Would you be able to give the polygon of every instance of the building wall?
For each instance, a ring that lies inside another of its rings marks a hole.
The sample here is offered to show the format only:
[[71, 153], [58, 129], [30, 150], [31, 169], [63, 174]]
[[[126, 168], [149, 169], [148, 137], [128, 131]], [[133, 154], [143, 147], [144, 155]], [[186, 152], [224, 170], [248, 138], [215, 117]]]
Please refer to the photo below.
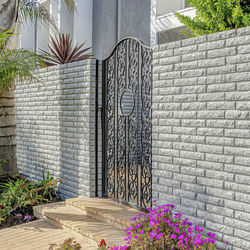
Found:
[[[76, 0], [76, 12], [70, 12], [67, 8], [63, 0], [47, 0], [46, 2], [52, 16], [59, 29], [60, 32], [67, 32], [71, 34], [74, 42], [79, 44], [86, 41], [86, 47], [93, 47], [93, 53], [97, 59], [103, 59], [107, 58], [118, 41], [126, 37], [135, 37], [147, 45], [150, 45], [150, 11], [151, 7], [150, 0]], [[24, 48], [33, 49], [35, 48], [35, 27], [34, 23], [26, 22], [21, 23], [21, 32], [20, 47]], [[41, 49], [48, 50], [49, 36], [50, 34], [55, 35], [55, 30], [51, 27], [43, 27], [38, 21], [37, 32], [37, 50]]]
[[151, 7], [150, 0], [94, 0], [93, 15], [93, 52], [96, 57], [101, 60], [106, 59], [110, 54], [115, 45], [121, 40], [127, 37], [134, 37], [142, 41], [144, 44], [149, 45], [150, 43], [150, 13]]
[[30, 179], [38, 181], [42, 176], [42, 170], [49, 171], [52, 176], [66, 179], [60, 189], [63, 198], [79, 196], [95, 196], [95, 125], [95, 60], [91, 59], [66, 65], [51, 67], [40, 71], [40, 81], [35, 81], [31, 83], [21, 84], [17, 84], [15, 92], [16, 115], [17, 151], [17, 164], [19, 172]]
[[235, 249], [250, 249], [250, 109], [250, 27], [213, 34], [162, 45], [156, 46], [154, 52], [153, 111], [153, 199], [159, 200], [157, 204], [170, 203], [177, 205], [177, 210], [181, 210], [197, 224], [217, 234], [218, 247], [226, 248], [224, 243], [228, 241]]
[[[174, 12], [177, 11], [182, 14], [185, 15], [189, 16], [194, 19], [195, 15], [196, 10], [193, 7], [185, 8], [187, 4], [185, 4], [184, 0], [177, 0], [180, 1], [179, 5], [180, 9], [179, 10], [175, 9], [179, 6], [176, 5], [174, 6], [166, 4], [167, 1], [161, 0], [151, 0], [151, 23], [150, 34], [151, 32], [150, 39], [150, 45], [153, 46], [159, 43], [158, 38], [158, 33], [164, 32], [168, 30], [172, 30], [178, 28], [184, 27], [185, 26], [181, 23], [180, 23]], [[160, 11], [156, 9], [163, 5], [163, 12], [158, 12]], [[168, 10], [171, 11], [168, 13], [164, 13]], [[165, 39], [169, 41], [171, 39]]]
[[[59, 31], [63, 33], [70, 33], [72, 38], [73, 42], [80, 44], [86, 41], [86, 46], [92, 47], [92, 28], [93, 0], [76, 0], [76, 11], [69, 11], [63, 0], [47, 0], [46, 5], [48, 8], [54, 21], [57, 26]], [[28, 21], [29, 22], [22, 22], [20, 28], [21, 32], [20, 47], [34, 50], [35, 46], [35, 24]], [[48, 50], [49, 37], [51, 35], [55, 36], [57, 32], [51, 25], [43, 25], [38, 20], [37, 31], [37, 50], [43, 49], [44, 50]]]

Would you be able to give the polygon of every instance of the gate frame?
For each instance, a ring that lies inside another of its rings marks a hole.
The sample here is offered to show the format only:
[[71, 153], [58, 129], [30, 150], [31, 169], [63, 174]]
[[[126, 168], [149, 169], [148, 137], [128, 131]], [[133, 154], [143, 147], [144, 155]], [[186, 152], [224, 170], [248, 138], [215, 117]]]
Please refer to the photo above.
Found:
[[[107, 89], [106, 78], [105, 64], [104, 62], [108, 60], [112, 55], [115, 50], [120, 44], [126, 40], [131, 39], [136, 41], [143, 47], [152, 51], [152, 48], [145, 45], [139, 40], [133, 37], [126, 37], [118, 42], [113, 48], [108, 56], [103, 60], [101, 60], [102, 76], [102, 105], [98, 107], [98, 82], [99, 60], [97, 60], [96, 69], [96, 99], [95, 103], [96, 109], [96, 117], [95, 115], [96, 124], [95, 128], [96, 132], [96, 148], [95, 152], [96, 156], [96, 197], [98, 197], [98, 153], [98, 110], [101, 110], [101, 133], [102, 141], [101, 145], [102, 149], [102, 156], [101, 167], [102, 171], [101, 190], [101, 197], [105, 198], [109, 198], [107, 192], [107, 182], [106, 178], [107, 168], [107, 152], [106, 147], [107, 143], [105, 139], [107, 134], [106, 131], [106, 99], [107, 101], [106, 94]], [[150, 142], [151, 148], [150, 167], [151, 165], [150, 178], [150, 183], [151, 187], [150, 194], [150, 206], [152, 206], [152, 148], [152, 105], [153, 75], [151, 75], [151, 113], [150, 117], [151, 121], [151, 137]], [[110, 197], [110, 199], [114, 200], [118, 202], [141, 210], [145, 210], [145, 208], [139, 207], [139, 204], [135, 205], [123, 200], [119, 200], [119, 201], [115, 198]], [[150, 66], [153, 67], [153, 65]], [[152, 72], [153, 74], [153, 69]]]

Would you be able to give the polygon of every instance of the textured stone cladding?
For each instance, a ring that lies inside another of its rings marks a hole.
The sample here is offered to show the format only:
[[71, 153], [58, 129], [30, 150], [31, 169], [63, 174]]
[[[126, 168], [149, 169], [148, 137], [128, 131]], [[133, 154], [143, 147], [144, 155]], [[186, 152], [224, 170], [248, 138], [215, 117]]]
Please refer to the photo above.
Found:
[[160, 45], [154, 48], [153, 77], [153, 199], [159, 200], [159, 204], [166, 202], [176, 204], [177, 210], [181, 210], [194, 222], [210, 231], [216, 232], [219, 248], [226, 249], [224, 244], [227, 240], [231, 244], [233, 249], [250, 249], [250, 27], [213, 34], [167, 44]]
[[31, 83], [21, 84], [17, 84], [15, 92], [17, 145], [17, 164], [19, 172], [31, 179], [36, 181], [42, 178], [42, 170], [49, 171], [51, 175], [55, 177], [66, 178], [61, 187], [60, 192], [64, 198], [80, 196], [94, 196], [95, 188], [95, 150], [94, 146], [95, 132], [95, 60], [87, 60], [60, 66], [51, 67], [42, 70], [38, 72], [39, 79]]

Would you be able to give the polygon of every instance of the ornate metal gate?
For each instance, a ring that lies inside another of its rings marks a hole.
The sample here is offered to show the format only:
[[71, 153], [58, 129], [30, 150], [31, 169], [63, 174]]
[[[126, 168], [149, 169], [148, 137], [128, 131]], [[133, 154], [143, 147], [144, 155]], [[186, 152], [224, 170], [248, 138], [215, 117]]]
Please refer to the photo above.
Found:
[[151, 158], [151, 148], [152, 126], [151, 122], [152, 86], [152, 50], [142, 45], [138, 40], [131, 38], [127, 38], [118, 43], [108, 58], [103, 61], [103, 139], [103, 154], [104, 158], [103, 171], [103, 196], [135, 206], [139, 208], [146, 208], [151, 206], [152, 188], [152, 184], [151, 171], [152, 167]]

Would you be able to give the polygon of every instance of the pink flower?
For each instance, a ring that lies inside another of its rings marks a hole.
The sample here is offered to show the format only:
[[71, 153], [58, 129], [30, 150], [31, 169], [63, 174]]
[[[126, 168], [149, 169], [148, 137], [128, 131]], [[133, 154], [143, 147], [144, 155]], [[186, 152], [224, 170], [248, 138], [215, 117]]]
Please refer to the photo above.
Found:
[[179, 227], [178, 229], [177, 227], [175, 230], [176, 233], [179, 233], [180, 231]]

